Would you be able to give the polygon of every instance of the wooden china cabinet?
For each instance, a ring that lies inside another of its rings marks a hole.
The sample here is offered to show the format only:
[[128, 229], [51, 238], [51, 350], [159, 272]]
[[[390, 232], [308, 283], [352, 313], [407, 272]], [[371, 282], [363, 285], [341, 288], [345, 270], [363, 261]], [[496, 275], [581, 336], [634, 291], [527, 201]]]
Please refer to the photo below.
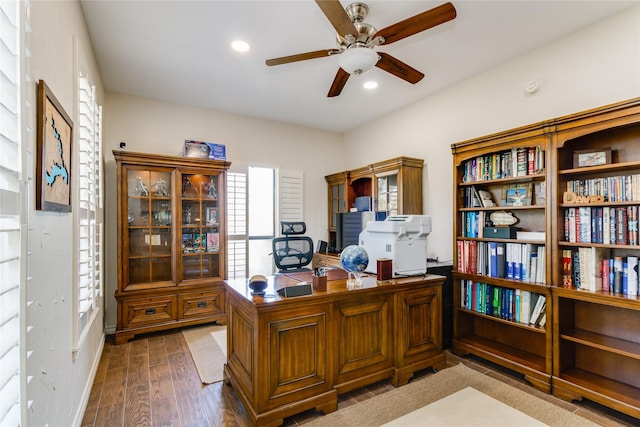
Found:
[[224, 280], [226, 276], [226, 241], [225, 206], [226, 172], [231, 164], [225, 161], [114, 151], [117, 168], [117, 194], [118, 286], [115, 296], [117, 303], [116, 344], [126, 342], [137, 334], [215, 321], [226, 324]]

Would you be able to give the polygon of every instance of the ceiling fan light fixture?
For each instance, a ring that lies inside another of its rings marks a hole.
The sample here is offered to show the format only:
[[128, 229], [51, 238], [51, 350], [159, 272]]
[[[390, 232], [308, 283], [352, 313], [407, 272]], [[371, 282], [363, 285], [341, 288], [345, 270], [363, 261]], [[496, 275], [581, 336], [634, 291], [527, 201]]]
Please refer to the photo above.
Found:
[[361, 47], [351, 47], [339, 55], [339, 66], [345, 71], [350, 74], [360, 75], [369, 71], [379, 61], [379, 56], [371, 48]]

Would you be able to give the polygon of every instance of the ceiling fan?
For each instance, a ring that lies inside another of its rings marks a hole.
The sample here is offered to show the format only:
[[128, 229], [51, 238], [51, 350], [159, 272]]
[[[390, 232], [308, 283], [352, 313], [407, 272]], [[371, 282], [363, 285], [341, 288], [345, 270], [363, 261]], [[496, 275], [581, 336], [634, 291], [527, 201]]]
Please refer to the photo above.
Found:
[[360, 2], [352, 3], [344, 9], [338, 0], [315, 0], [318, 5], [337, 32], [337, 48], [314, 51], [266, 60], [266, 65], [271, 66], [340, 54], [339, 67], [327, 97], [334, 97], [339, 95], [351, 74], [360, 75], [368, 71], [375, 66], [408, 82], [414, 84], [418, 82], [423, 78], [424, 74], [390, 55], [386, 53], [373, 51], [375, 46], [387, 45], [456, 18], [456, 11], [452, 3], [446, 3], [394, 24], [378, 31], [374, 26], [363, 22], [368, 12], [368, 6]]

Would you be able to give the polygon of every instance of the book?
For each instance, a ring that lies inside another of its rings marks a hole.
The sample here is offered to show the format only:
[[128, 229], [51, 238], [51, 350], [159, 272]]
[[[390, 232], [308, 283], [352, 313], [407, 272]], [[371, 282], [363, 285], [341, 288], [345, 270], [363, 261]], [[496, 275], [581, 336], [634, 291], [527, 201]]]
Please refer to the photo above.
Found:
[[572, 261], [573, 273], [573, 287], [576, 289], [580, 289], [582, 285], [581, 282], [580, 259], [578, 250], [572, 251], [572, 255], [573, 263]]
[[546, 182], [542, 181], [543, 182], [535, 182], [534, 185], [534, 195], [535, 205], [545, 205], [546, 203]]
[[202, 250], [202, 237], [200, 233], [193, 233], [193, 250], [194, 252], [198, 252]]
[[207, 233], [206, 236], [206, 247], [208, 252], [218, 252], [220, 248], [219, 247], [219, 233], [217, 232], [213, 232], [211, 233]]
[[614, 272], [613, 293], [622, 293], [623, 269], [623, 258], [617, 255], [614, 259]]
[[571, 250], [566, 249], [562, 251], [562, 283], [563, 287], [568, 288], [573, 288], [572, 273], [572, 255]]
[[535, 326], [538, 321], [541, 314], [546, 304], [546, 296], [540, 294], [537, 299], [535, 306], [532, 311], [529, 324]]
[[590, 276], [588, 280], [589, 286], [589, 290], [594, 291], [598, 291], [602, 290], [602, 260], [609, 258], [609, 249], [600, 247], [591, 247], [590, 249], [589, 274]]
[[536, 326], [540, 327], [544, 327], [544, 326], [546, 323], [546, 310], [543, 310], [537, 322], [536, 321]]
[[519, 240], [527, 240], [532, 241], [545, 242], [546, 236], [546, 232], [542, 231], [517, 231], [516, 234], [516, 239]]
[[569, 208], [568, 211], [568, 237], [569, 235], [568, 241], [574, 243], [577, 241], [576, 238], [576, 231], [577, 227], [576, 220], [576, 209], [574, 208]]
[[494, 201], [490, 192], [483, 190], [478, 190], [478, 195], [483, 207], [492, 207], [496, 206]]
[[531, 292], [522, 289], [520, 297], [520, 323], [525, 324], [529, 324], [531, 309]]
[[498, 262], [497, 249], [498, 245], [497, 242], [489, 242], [489, 277], [497, 277], [498, 269]]
[[610, 273], [609, 271], [610, 259], [603, 259], [602, 262], [601, 266], [602, 276], [602, 291], [605, 292], [609, 292], [610, 290]]
[[189, 252], [193, 250], [193, 234], [189, 233], [183, 233], [182, 236], [182, 251], [185, 252]]
[[639, 287], [638, 282], [639, 278], [638, 271], [638, 256], [627, 256], [628, 274], [628, 280], [627, 291], [628, 295], [633, 296], [637, 296]]
[[496, 277], [502, 278], [506, 277], [505, 268], [506, 262], [505, 257], [506, 247], [505, 243], [497, 243], [496, 251], [497, 255], [497, 264]]

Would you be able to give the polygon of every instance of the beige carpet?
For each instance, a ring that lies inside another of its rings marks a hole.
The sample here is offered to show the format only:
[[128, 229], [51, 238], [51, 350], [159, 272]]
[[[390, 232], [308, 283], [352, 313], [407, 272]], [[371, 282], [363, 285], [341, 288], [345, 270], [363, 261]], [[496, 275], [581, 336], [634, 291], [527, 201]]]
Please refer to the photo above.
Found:
[[[552, 404], [476, 371], [463, 365], [459, 364], [362, 402], [315, 419], [308, 423], [304, 423], [304, 427], [344, 426], [355, 427], [380, 426], [417, 411], [417, 416], [404, 418], [400, 423], [391, 425], [406, 427], [421, 426], [506, 426], [534, 425], [520, 423], [524, 419], [533, 418], [546, 425], [567, 427], [590, 426], [598, 425]], [[487, 396], [480, 399], [481, 405], [470, 403], [468, 408], [474, 406], [474, 417], [461, 420], [457, 417], [466, 407], [469, 392], [459, 398], [447, 399], [445, 398], [468, 388]], [[522, 413], [515, 416], [513, 412], [504, 412], [504, 404]], [[452, 415], [446, 421], [441, 418], [443, 413]], [[442, 401], [430, 408], [429, 404]]]
[[187, 343], [194, 361], [202, 383], [207, 384], [218, 382], [223, 380], [223, 369], [226, 362], [226, 326], [213, 325], [203, 327], [184, 329], [182, 333]]

